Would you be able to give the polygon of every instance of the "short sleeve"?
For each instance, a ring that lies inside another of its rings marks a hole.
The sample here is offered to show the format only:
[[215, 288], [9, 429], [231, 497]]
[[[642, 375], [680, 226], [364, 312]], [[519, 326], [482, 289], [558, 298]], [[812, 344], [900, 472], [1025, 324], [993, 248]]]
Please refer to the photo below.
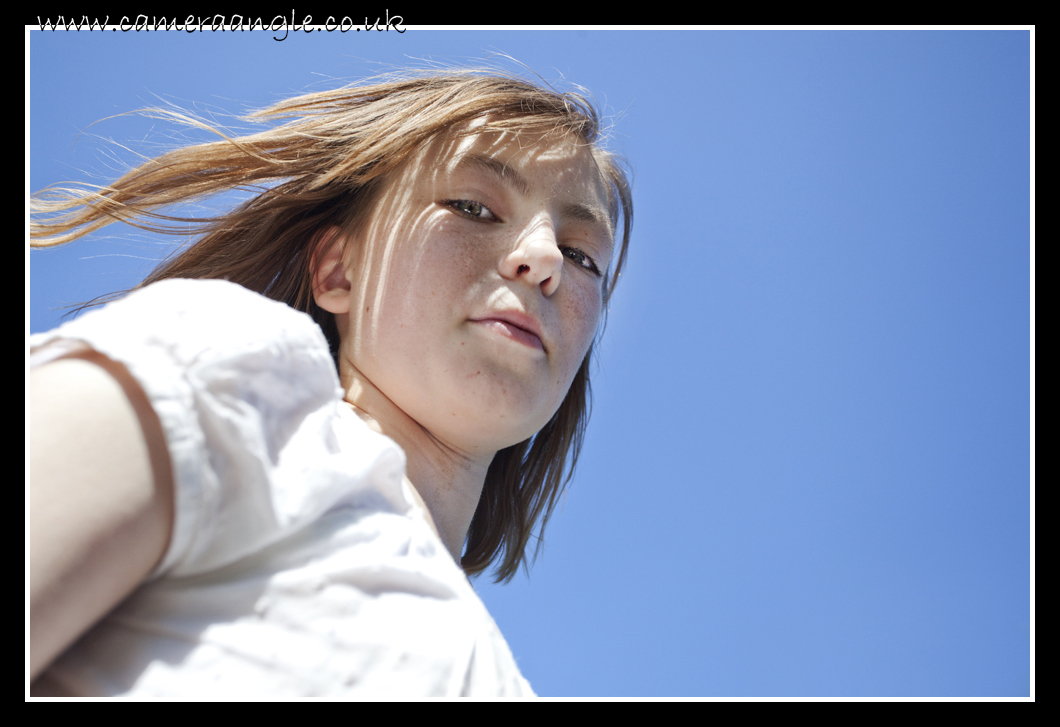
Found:
[[173, 536], [166, 554], [154, 574], [188, 575], [210, 571], [258, 551], [308, 524], [348, 495], [357, 473], [386, 473], [399, 483], [405, 460], [398, 447], [382, 436], [353, 454], [343, 451], [341, 427], [354, 425], [338, 415], [343, 396], [323, 331], [306, 315], [227, 281], [173, 279], [154, 284], [30, 340], [32, 356], [43, 356], [50, 347], [82, 343], [124, 365], [145, 391], [161, 421], [172, 461], [176, 502]]

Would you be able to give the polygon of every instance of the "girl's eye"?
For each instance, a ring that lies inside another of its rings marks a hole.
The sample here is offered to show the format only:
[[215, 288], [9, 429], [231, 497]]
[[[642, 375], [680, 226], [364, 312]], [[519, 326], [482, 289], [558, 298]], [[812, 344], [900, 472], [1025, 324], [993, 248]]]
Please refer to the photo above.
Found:
[[600, 277], [601, 273], [595, 261], [584, 252], [576, 248], [568, 247], [563, 247], [562, 252], [566, 257], [579, 266], [596, 275]]
[[492, 211], [482, 203], [472, 200], [446, 200], [444, 204], [470, 218], [478, 220], [496, 220], [498, 219]]

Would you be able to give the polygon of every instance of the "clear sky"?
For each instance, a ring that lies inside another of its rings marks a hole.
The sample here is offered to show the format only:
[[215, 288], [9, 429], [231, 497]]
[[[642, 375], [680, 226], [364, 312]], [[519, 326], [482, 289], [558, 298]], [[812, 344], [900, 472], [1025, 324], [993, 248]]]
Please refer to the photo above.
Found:
[[[593, 382], [595, 405], [583, 459], [534, 569], [506, 586], [475, 582], [529, 681], [542, 696], [1028, 696], [1032, 675], [1031, 288], [1032, 275], [1031, 36], [1029, 31], [457, 31], [409, 29], [405, 32], [291, 33], [281, 43], [269, 33], [30, 32], [28, 48], [28, 186], [34, 191], [61, 180], [104, 181], [135, 157], [101, 138], [150, 156], [173, 144], [165, 125], [137, 118], [101, 119], [169, 102], [226, 119], [296, 93], [329, 88], [399, 66], [480, 62], [506, 53], [549, 80], [582, 84], [615, 121], [612, 145], [634, 169], [635, 226], [628, 269], [617, 289]], [[132, 286], [167, 252], [167, 243], [116, 225], [90, 240], [27, 255], [29, 330], [41, 332], [57, 325], [60, 305]]]

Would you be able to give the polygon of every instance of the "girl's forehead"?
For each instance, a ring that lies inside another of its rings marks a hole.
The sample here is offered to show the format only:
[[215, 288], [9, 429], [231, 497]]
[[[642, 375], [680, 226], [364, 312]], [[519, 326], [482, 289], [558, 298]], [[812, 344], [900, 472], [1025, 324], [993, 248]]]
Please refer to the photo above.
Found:
[[588, 154], [587, 148], [567, 134], [497, 131], [483, 131], [462, 135], [454, 139], [455, 143], [445, 145], [446, 160], [450, 165], [461, 163], [464, 157], [471, 155], [491, 157], [512, 166], [540, 163], [574, 161]]
[[420, 159], [418, 179], [423, 179], [422, 174], [447, 176], [464, 173], [483, 173], [496, 177], [515, 190], [529, 192], [532, 186], [576, 188], [606, 200], [606, 184], [588, 144], [567, 133], [553, 133], [484, 130], [477, 132], [472, 130], [440, 137], [426, 147]]

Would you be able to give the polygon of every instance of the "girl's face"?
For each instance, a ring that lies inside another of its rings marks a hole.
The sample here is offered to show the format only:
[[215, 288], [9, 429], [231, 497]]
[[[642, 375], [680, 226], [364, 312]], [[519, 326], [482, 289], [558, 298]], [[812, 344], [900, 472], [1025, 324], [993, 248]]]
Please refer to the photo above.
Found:
[[565, 138], [517, 138], [513, 134], [493, 132], [438, 140], [413, 159], [383, 193], [363, 231], [354, 238], [346, 269], [351, 286], [349, 315], [338, 317], [344, 356], [362, 376], [435, 437], [469, 455], [491, 453], [532, 436], [550, 419], [562, 402], [594, 338], [602, 311], [603, 277], [612, 256], [613, 237], [602, 179], [588, 150]]

